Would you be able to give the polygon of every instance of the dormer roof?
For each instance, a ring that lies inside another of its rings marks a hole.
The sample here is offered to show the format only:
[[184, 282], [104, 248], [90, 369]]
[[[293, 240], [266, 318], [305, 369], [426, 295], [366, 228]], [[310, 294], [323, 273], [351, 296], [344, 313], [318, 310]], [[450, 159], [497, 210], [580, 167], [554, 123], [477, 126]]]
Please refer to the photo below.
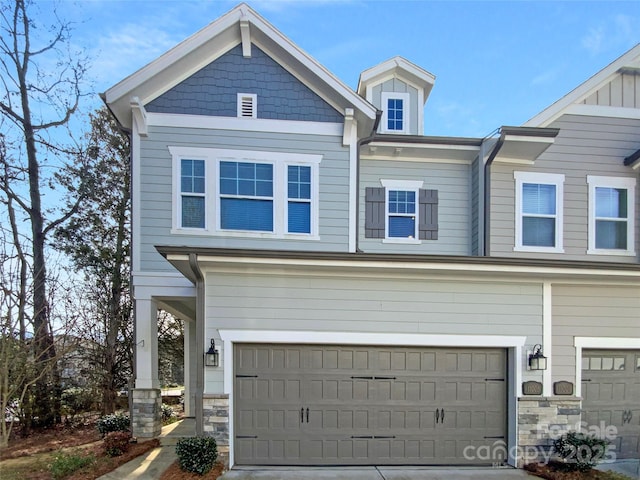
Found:
[[[556, 102], [526, 122], [523, 126], [528, 127], [547, 127], [554, 121], [564, 114], [603, 114], [633, 118], [640, 118], [640, 99], [634, 99], [637, 95], [622, 95], [625, 88], [638, 89], [624, 84], [628, 81], [623, 77], [634, 78], [633, 84], [640, 85], [640, 44], [637, 45]], [[620, 99], [609, 98], [610, 86], [621, 91]], [[620, 83], [617, 87], [614, 83]]]
[[357, 90], [358, 94], [365, 98], [369, 99], [371, 95], [367, 95], [367, 88], [378, 84], [392, 78], [399, 78], [406, 81], [416, 87], [422, 95], [422, 103], [425, 103], [432, 89], [435, 82], [435, 76], [427, 71], [400, 56], [396, 56], [388, 60], [366, 70], [361, 73], [358, 84]]
[[344, 116], [346, 109], [353, 109], [360, 134], [369, 134], [376, 117], [376, 109], [309, 55], [298, 47], [250, 7], [242, 3], [139, 70], [107, 90], [102, 96], [120, 123], [130, 129], [132, 122], [131, 114], [133, 102], [145, 105], [195, 73], [237, 45], [242, 44], [244, 56], [251, 56], [251, 44], [256, 45]]

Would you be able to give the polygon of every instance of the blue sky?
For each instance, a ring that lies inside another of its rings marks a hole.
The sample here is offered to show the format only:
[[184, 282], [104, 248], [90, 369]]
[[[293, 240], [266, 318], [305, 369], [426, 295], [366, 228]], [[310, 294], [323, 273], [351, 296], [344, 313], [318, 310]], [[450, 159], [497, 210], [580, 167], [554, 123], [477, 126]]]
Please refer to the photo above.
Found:
[[[246, 2], [278, 29], [352, 88], [356, 87], [360, 72], [395, 55], [401, 55], [435, 75], [436, 82], [425, 109], [425, 134], [483, 137], [501, 125], [520, 125], [599, 71], [640, 41], [640, 1], [576, 1], [566, 2], [544, 1], [495, 2], [473, 1], [439, 1], [259, 0]], [[84, 48], [92, 58], [90, 73], [96, 93], [105, 90], [235, 6], [236, 1], [189, 1], [63, 0], [57, 4], [60, 17], [75, 23], [72, 39], [75, 46]], [[55, 4], [42, 2], [39, 6], [44, 14]]]

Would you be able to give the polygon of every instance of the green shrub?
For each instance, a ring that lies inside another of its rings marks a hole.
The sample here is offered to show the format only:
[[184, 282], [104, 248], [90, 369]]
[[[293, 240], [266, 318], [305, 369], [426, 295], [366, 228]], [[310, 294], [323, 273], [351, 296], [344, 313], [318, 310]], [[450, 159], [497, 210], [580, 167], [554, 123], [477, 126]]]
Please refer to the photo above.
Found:
[[553, 442], [553, 448], [564, 461], [569, 470], [586, 472], [591, 469], [600, 461], [605, 458], [608, 446], [608, 442], [592, 435], [588, 435], [578, 432], [569, 432]]
[[109, 432], [104, 438], [103, 443], [103, 447], [105, 454], [111, 457], [119, 456], [123, 454], [128, 450], [129, 446], [130, 436], [129, 432], [119, 431], [115, 431], [113, 432]]
[[94, 455], [83, 455], [74, 452], [68, 453], [60, 452], [54, 456], [54, 460], [50, 466], [49, 470], [54, 480], [59, 480], [74, 473], [88, 465], [92, 464], [95, 460]]
[[117, 414], [111, 414], [103, 416], [98, 419], [96, 424], [98, 430], [103, 437], [110, 432], [125, 431], [125, 432], [129, 431], [130, 423], [129, 416], [124, 414], [121, 413]]
[[169, 405], [163, 403], [161, 406], [162, 420], [163, 425], [167, 425], [173, 423], [177, 420], [177, 415], [173, 408]]
[[201, 475], [208, 473], [212, 468], [217, 458], [217, 447], [215, 439], [211, 437], [191, 437], [189, 438], [183, 438], [178, 441], [176, 445], [176, 451], [180, 468], [184, 471], [195, 473]]

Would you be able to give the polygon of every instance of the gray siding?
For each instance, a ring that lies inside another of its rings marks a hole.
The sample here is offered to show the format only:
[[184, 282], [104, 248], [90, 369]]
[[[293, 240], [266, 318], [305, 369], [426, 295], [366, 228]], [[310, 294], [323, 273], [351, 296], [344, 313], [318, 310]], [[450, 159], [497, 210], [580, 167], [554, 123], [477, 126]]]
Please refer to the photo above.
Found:
[[582, 103], [589, 105], [610, 106], [615, 107], [640, 108], [640, 76], [633, 74], [621, 74], [616, 76], [613, 80], [585, 99]]
[[149, 103], [144, 107], [150, 112], [237, 117], [237, 93], [257, 93], [257, 118], [304, 121], [340, 122], [344, 119], [336, 110], [257, 47], [252, 44], [252, 57], [243, 58], [241, 45], [238, 45], [205, 67]]
[[[466, 165], [407, 161], [369, 160], [361, 160], [360, 175], [359, 224], [359, 246], [362, 251], [374, 253], [437, 254], [460, 255], [470, 255], [470, 166]], [[438, 190], [438, 240], [423, 240], [420, 245], [384, 243], [381, 239], [364, 238], [365, 204], [365, 187], [381, 187], [380, 179], [411, 180], [424, 180], [423, 188]]]
[[424, 108], [423, 105], [419, 105], [418, 98], [418, 90], [399, 79], [393, 78], [373, 87], [372, 90], [372, 104], [382, 111], [387, 107], [382, 105], [381, 94], [385, 92], [409, 93], [410, 97], [409, 116], [409, 134], [423, 134], [423, 132], [418, 130], [418, 109]]
[[[293, 272], [283, 275], [273, 272], [260, 274], [253, 270], [252, 275], [212, 272], [207, 275], [206, 284], [207, 293], [205, 338], [219, 338], [218, 329], [250, 329], [314, 331], [439, 334], [450, 335], [498, 335], [528, 336], [527, 344], [541, 343], [542, 331], [542, 289], [541, 285], [499, 282], [448, 281], [436, 278], [405, 279], [399, 278], [379, 278], [374, 274], [366, 277], [342, 276], [338, 274], [299, 275]], [[222, 390], [222, 371], [207, 372], [206, 392], [214, 393]], [[525, 372], [526, 379], [539, 379], [539, 374]]]
[[[497, 256], [539, 258], [556, 258], [560, 259], [634, 263], [638, 261], [637, 257], [592, 255], [587, 255], [588, 241], [588, 192], [587, 175], [640, 178], [638, 172], [622, 165], [624, 158], [640, 148], [639, 130], [640, 120], [612, 118], [600, 118], [565, 115], [549, 126], [561, 130], [554, 144], [536, 161], [534, 166], [495, 164], [491, 166], [490, 255]], [[515, 188], [514, 171], [523, 171], [565, 174], [564, 193], [564, 254], [541, 254], [513, 251], [515, 239]], [[636, 253], [640, 250], [638, 215], [640, 211], [640, 184], [636, 183], [636, 226], [635, 244]]]
[[574, 336], [636, 338], [640, 337], [640, 287], [589, 285], [554, 285], [552, 313], [553, 323], [553, 381], [564, 380], [575, 382], [575, 355]]
[[[315, 251], [348, 251], [348, 198], [349, 158], [348, 149], [342, 146], [342, 137], [208, 130], [184, 128], [152, 127], [147, 138], [141, 141], [141, 217], [140, 221], [141, 269], [145, 271], [174, 271], [173, 267], [156, 252], [154, 245], [186, 245], [198, 247], [304, 250]], [[172, 223], [172, 159], [167, 146], [207, 147], [324, 155], [319, 170], [319, 233], [321, 240], [282, 240], [266, 238], [235, 238], [200, 235], [171, 234]]]

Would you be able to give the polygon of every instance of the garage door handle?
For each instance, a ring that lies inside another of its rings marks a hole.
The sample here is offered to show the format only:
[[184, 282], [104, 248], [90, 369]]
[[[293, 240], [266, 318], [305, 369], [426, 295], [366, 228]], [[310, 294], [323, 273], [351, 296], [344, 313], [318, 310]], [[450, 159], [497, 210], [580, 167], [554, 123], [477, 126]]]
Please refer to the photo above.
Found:
[[435, 414], [436, 420], [436, 424], [438, 424], [439, 423], [440, 413], [438, 409], [436, 409]]
[[302, 407], [301, 410], [301, 423], [304, 423], [304, 407]]
[[352, 435], [351, 438], [354, 439], [373, 439], [374, 437], [375, 436], [369, 435], [361, 435], [363, 436]]
[[441, 423], [444, 423], [445, 413], [443, 407], [441, 410]]
[[306, 422], [309, 423], [309, 408], [307, 408], [306, 411]]

